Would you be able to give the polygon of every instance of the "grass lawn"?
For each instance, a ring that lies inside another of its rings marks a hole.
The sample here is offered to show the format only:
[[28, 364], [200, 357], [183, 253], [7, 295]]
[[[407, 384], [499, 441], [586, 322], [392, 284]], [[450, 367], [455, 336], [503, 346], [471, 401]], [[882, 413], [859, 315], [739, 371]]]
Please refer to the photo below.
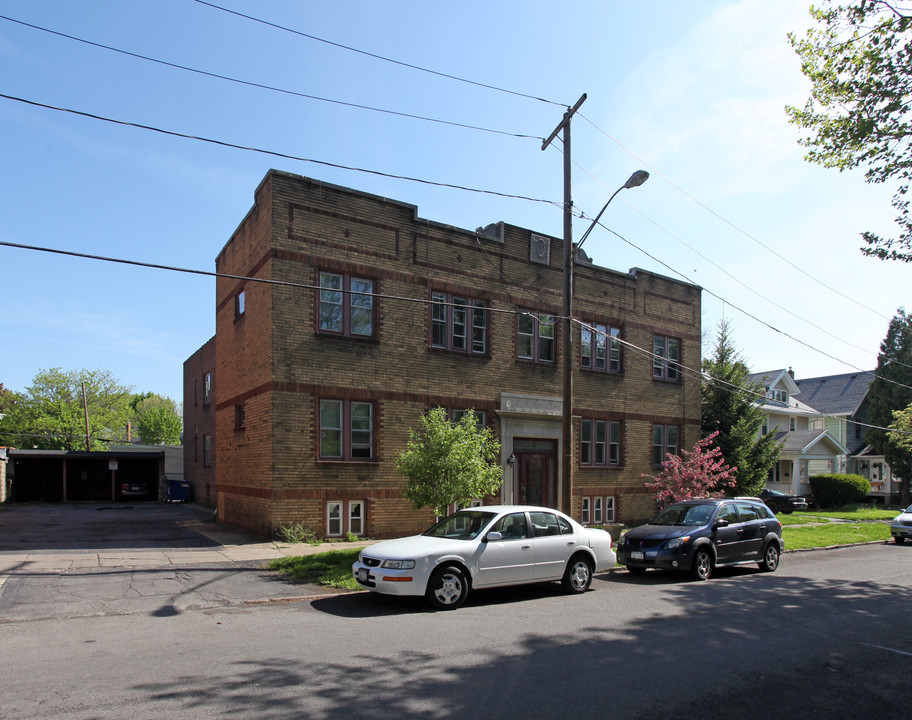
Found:
[[882, 540], [887, 540], [891, 537], [889, 525], [877, 522], [833, 522], [821, 525], [801, 526], [789, 526], [783, 527], [783, 539], [787, 550], [823, 547]]
[[268, 565], [269, 569], [276, 570], [296, 579], [323, 586], [348, 590], [357, 590], [361, 589], [352, 576], [351, 566], [357, 559], [360, 549], [350, 549], [348, 550], [336, 550], [311, 555], [287, 557], [271, 560]]

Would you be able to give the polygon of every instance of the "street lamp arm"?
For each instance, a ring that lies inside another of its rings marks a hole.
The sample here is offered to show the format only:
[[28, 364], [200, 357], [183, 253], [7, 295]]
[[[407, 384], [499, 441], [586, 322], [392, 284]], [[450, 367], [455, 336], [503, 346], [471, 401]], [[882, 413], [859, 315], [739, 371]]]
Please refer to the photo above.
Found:
[[597, 224], [602, 215], [617, 194], [624, 189], [628, 189], [642, 185], [649, 178], [649, 173], [643, 170], [638, 170], [632, 174], [625, 184], [620, 187], [614, 192], [603, 206], [589, 227], [576, 245], [576, 249], [579, 250], [591, 232]]

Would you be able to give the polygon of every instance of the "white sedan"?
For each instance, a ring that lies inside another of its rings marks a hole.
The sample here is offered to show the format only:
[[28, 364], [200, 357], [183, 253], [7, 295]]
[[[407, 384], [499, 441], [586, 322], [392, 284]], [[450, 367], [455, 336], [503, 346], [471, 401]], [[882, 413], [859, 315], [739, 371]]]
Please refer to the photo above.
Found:
[[365, 548], [352, 568], [354, 577], [361, 586], [375, 592], [394, 595], [424, 595], [435, 609], [454, 609], [463, 604], [470, 588], [483, 588], [560, 580], [568, 592], [582, 593], [590, 587], [593, 573], [614, 567], [616, 560], [611, 535], [604, 530], [584, 527], [564, 514], [549, 508], [525, 506], [487, 506], [461, 510], [442, 520], [420, 535], [382, 542]]
[[905, 543], [906, 538], [912, 538], [912, 506], [910, 506], [899, 515], [894, 518], [891, 524], [891, 535], [897, 544]]

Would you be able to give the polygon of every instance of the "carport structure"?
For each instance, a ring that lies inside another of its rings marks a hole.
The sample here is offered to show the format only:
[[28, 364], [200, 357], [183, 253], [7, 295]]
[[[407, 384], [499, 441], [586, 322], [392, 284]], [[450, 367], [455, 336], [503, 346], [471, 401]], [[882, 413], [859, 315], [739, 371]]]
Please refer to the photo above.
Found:
[[10, 449], [8, 471], [12, 477], [12, 499], [17, 502], [117, 501], [126, 500], [133, 502], [159, 499], [164, 483], [164, 451], [132, 452], [80, 452], [53, 450]]

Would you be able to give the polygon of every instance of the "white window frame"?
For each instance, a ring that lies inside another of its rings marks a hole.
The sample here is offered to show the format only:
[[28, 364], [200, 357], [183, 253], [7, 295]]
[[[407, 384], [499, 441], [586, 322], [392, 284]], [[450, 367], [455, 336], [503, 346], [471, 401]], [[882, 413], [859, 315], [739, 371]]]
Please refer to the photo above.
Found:
[[[326, 537], [341, 537], [349, 533], [363, 537], [366, 517], [366, 505], [364, 500], [328, 500], [326, 504], [325, 523]], [[332, 516], [334, 508], [338, 508], [336, 517]], [[358, 530], [351, 529], [358, 523]], [[356, 514], [356, 509], [360, 511]]]
[[586, 525], [598, 525], [615, 522], [615, 496], [608, 495], [581, 496], [581, 524]]

